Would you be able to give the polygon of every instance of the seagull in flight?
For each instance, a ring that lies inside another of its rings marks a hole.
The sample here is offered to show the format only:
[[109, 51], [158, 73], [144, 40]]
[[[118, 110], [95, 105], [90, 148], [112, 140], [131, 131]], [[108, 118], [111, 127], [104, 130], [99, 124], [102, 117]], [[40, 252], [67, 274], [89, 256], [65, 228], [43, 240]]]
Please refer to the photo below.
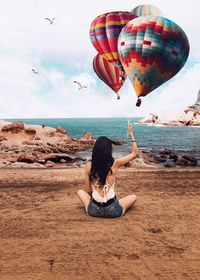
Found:
[[83, 85], [79, 82], [78, 81], [74, 81], [74, 83], [78, 84], [79, 88], [78, 89], [80, 90], [84, 88], [87, 88], [87, 86]]
[[45, 18], [45, 20], [48, 20], [50, 24], [54, 24], [53, 23], [55, 19], [56, 18], [49, 19], [51, 18]]
[[32, 69], [32, 72], [35, 74], [39, 74], [36, 70]]

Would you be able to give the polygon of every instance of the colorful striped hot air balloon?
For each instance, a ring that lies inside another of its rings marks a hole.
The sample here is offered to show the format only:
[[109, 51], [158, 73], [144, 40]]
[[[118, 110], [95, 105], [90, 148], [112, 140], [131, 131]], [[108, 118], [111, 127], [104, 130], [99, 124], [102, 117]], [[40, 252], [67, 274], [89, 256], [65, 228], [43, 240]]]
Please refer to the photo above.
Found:
[[163, 17], [145, 16], [147, 17], [139, 17], [129, 22], [124, 28], [120, 34], [118, 42], [118, 48], [121, 62], [127, 75], [130, 79], [138, 97], [145, 96], [178, 73], [184, 65], [188, 57], [189, 51], [189, 44], [187, 36], [181, 28], [175, 23]]
[[155, 6], [151, 5], [140, 5], [136, 7], [130, 12], [134, 15], [139, 17], [140, 16], [146, 16], [150, 15], [155, 16], [163, 16], [163, 14], [161, 10]]
[[116, 64], [122, 70], [123, 70], [119, 57], [117, 46], [117, 43], [119, 35], [122, 29], [128, 22], [136, 17], [132, 13], [128, 12], [122, 12], [118, 11], [120, 12], [112, 12], [101, 15], [95, 18], [91, 24], [90, 29], [90, 38], [95, 48], [98, 52], [101, 55], [110, 62]]
[[93, 68], [98, 77], [107, 85], [117, 94], [117, 98], [119, 99], [120, 97], [118, 93], [118, 92], [124, 83], [124, 82], [126, 78], [126, 73], [118, 68], [118, 67], [109, 62], [100, 55], [98, 54], [94, 57], [93, 62]]

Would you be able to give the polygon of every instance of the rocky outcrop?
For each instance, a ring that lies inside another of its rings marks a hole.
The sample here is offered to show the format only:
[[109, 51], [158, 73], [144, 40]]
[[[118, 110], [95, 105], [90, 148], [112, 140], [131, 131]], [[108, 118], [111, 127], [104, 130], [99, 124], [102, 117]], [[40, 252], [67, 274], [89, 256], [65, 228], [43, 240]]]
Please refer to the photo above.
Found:
[[3, 129], [2, 127], [1, 132], [7, 132], [14, 133], [18, 133], [24, 130], [25, 128], [24, 123], [22, 122], [16, 122], [3, 126]]
[[66, 135], [69, 133], [66, 131], [67, 130], [61, 127], [56, 127], [56, 133], [58, 133]]
[[0, 142], [5, 141], [8, 139], [4, 136], [0, 136]]
[[150, 113], [149, 116], [146, 117], [141, 120], [137, 121], [140, 123], [145, 124], [156, 124], [160, 123], [160, 120], [157, 114], [155, 113]]
[[74, 158], [67, 154], [63, 153], [52, 153], [50, 154], [49, 154], [43, 157], [43, 160], [44, 158], [45, 162], [47, 161], [51, 161], [55, 163], [56, 162], [60, 162], [61, 160], [65, 160], [66, 162], [70, 162], [74, 160]]
[[49, 160], [45, 163], [45, 165], [46, 167], [51, 168], [55, 166], [55, 163]]
[[155, 163], [160, 164], [166, 167], [185, 166], [190, 166], [194, 167], [198, 166], [198, 159], [190, 155], [178, 155], [174, 152], [169, 149], [163, 149], [158, 153], [154, 154], [150, 153], [148, 156], [153, 159]]
[[127, 142], [122, 140], [111, 140], [113, 145], [119, 146], [117, 145], [123, 145], [127, 144]]
[[0, 121], [0, 165], [14, 167], [13, 163], [16, 163], [16, 167], [21, 167], [27, 165], [33, 166], [40, 165], [48, 167], [67, 166], [71, 165], [76, 166], [82, 166], [84, 159], [75, 157], [76, 152], [90, 149], [94, 145], [95, 141], [90, 132], [85, 133], [81, 139], [70, 139], [68, 135], [67, 130], [61, 127], [54, 128], [52, 127], [37, 125], [28, 125], [21, 122], [11, 123], [3, 121]]
[[85, 132], [79, 140], [88, 141], [94, 140], [93, 139], [93, 137], [91, 132]]
[[196, 102], [195, 101], [194, 105], [188, 107], [185, 111], [186, 112], [190, 111], [191, 113], [191, 111], [198, 114], [199, 112], [200, 114], [200, 90], [199, 90]]
[[17, 159], [17, 163], [18, 162], [33, 163], [38, 161], [38, 157], [35, 155], [31, 153], [25, 153], [21, 154]]
[[25, 133], [29, 135], [34, 136], [36, 134], [36, 130], [32, 128], [28, 128], [24, 129]]
[[192, 105], [185, 109], [180, 115], [178, 119], [178, 122], [186, 126], [192, 125], [195, 126], [200, 126], [200, 90], [199, 90], [196, 102]]

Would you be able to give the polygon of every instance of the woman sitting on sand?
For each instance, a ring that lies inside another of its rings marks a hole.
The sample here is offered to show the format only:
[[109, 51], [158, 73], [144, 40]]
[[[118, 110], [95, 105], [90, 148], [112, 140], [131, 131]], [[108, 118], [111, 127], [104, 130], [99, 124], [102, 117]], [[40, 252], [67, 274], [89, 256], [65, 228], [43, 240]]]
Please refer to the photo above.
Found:
[[129, 132], [132, 144], [132, 150], [130, 154], [124, 157], [113, 160], [115, 159], [112, 156], [112, 141], [104, 136], [98, 138], [93, 148], [92, 155], [92, 159], [86, 164], [85, 169], [85, 179], [86, 191], [80, 189], [77, 193], [81, 201], [85, 205], [86, 212], [89, 216], [98, 217], [113, 218], [122, 216], [126, 211], [128, 209], [135, 203], [137, 199], [136, 195], [132, 194], [118, 200], [116, 197], [114, 189], [115, 183], [115, 177], [118, 169], [128, 163], [132, 160], [137, 157], [138, 153], [138, 149], [133, 133], [133, 128], [131, 124], [128, 124], [128, 132]]

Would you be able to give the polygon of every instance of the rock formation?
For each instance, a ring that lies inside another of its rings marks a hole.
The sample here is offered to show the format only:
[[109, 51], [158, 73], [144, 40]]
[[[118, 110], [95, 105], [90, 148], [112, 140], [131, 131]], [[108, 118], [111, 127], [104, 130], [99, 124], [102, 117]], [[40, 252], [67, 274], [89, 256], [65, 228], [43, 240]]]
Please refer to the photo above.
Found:
[[200, 90], [199, 90], [196, 102], [192, 105], [185, 109], [180, 115], [178, 119], [178, 122], [187, 126], [189, 125], [198, 126], [200, 125]]
[[3, 126], [3, 129], [2, 127], [1, 132], [6, 133], [10, 132], [11, 133], [18, 133], [24, 131], [25, 127], [23, 122], [16, 122], [14, 123], [13, 123]]
[[92, 133], [88, 132], [85, 132], [79, 140], [93, 140], [93, 138]]
[[85, 133], [81, 139], [71, 139], [65, 129], [61, 127], [54, 128], [43, 125], [28, 125], [22, 122], [8, 123], [10, 122], [0, 121], [0, 166], [16, 166], [22, 167], [26, 164], [38, 166], [43, 165], [47, 167], [58, 165], [66, 166], [70, 163], [75, 164], [83, 163], [83, 159], [77, 158], [74, 155], [75, 152], [85, 150], [91, 148], [95, 141], [90, 132]]
[[155, 113], [150, 113], [149, 116], [148, 116], [141, 120], [139, 120], [139, 123], [148, 124], [156, 124], [160, 123], [160, 120], [157, 114]]
[[150, 115], [139, 121], [139, 123], [146, 124], [157, 124], [175, 126], [200, 126], [200, 90], [199, 90], [196, 102], [193, 105], [189, 106], [182, 112], [180, 114], [176, 120], [166, 121], [160, 120], [158, 116], [155, 114], [150, 113]]

